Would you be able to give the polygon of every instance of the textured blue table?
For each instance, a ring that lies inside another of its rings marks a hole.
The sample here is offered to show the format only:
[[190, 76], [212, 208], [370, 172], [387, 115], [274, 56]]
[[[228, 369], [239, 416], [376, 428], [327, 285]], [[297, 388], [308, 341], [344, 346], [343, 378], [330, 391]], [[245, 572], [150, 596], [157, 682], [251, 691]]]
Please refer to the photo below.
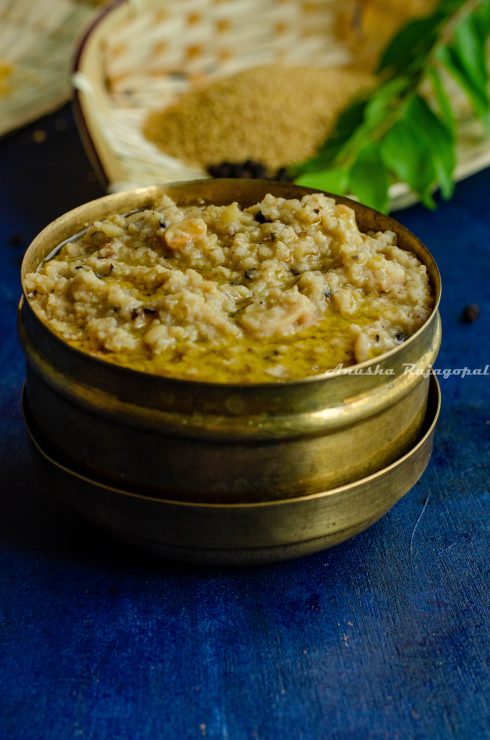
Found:
[[[441, 379], [444, 405], [431, 464], [422, 481], [379, 523], [347, 544], [303, 560], [272, 566], [235, 570], [190, 568], [152, 560], [110, 541], [44, 496], [30, 462], [18, 401], [25, 368], [15, 333], [15, 314], [19, 291], [18, 271], [24, 247], [45, 224], [66, 210], [101, 194], [82, 152], [68, 110], [41, 122], [48, 139], [36, 144], [31, 127], [0, 141], [1, 359], [0, 392], [1, 485], [0, 506], [0, 738], [16, 738], [224, 738], [490, 738], [489, 591], [489, 498], [490, 376]], [[417, 206], [401, 214], [401, 219], [429, 245], [441, 267], [444, 289], [442, 311], [445, 333], [439, 368], [483, 367], [490, 362], [490, 174], [488, 170], [459, 185], [454, 200], [433, 214]], [[472, 326], [459, 322], [463, 305], [477, 302], [483, 312]]]

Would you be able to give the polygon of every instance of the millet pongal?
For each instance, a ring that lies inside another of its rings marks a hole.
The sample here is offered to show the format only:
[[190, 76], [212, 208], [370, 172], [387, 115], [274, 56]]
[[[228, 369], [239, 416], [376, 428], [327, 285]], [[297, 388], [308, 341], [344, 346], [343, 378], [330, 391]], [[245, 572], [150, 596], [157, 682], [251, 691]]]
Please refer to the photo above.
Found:
[[242, 208], [237, 204], [180, 206], [164, 194], [153, 208], [126, 215], [115, 215], [96, 222], [24, 278], [30, 303], [49, 328], [72, 346], [108, 361], [159, 375], [192, 380], [235, 383], [278, 382], [305, 378], [341, 365], [348, 366], [374, 358], [401, 344], [427, 320], [434, 303], [426, 268], [412, 252], [398, 248], [394, 232], [363, 233], [359, 230], [353, 209], [322, 194], [312, 192], [301, 199], [286, 199], [269, 194], [253, 206]]

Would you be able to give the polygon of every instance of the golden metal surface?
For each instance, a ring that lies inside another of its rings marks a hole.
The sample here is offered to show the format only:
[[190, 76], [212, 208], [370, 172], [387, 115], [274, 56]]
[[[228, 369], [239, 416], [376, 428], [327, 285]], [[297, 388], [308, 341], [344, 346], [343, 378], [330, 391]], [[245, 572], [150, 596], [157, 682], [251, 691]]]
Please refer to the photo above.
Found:
[[[40, 322], [25, 295], [19, 312], [19, 332], [27, 360], [27, 397], [34, 422], [57, 459], [95, 479], [116, 487], [128, 487], [149, 497], [171, 500], [216, 503], [260, 502], [304, 496], [358, 480], [390, 464], [412, 447], [419, 433], [425, 413], [429, 382], [427, 371], [435, 361], [442, 336], [439, 317], [440, 277], [432, 256], [415, 236], [394, 220], [347, 199], [336, 198], [354, 208], [361, 230], [394, 230], [400, 247], [413, 251], [427, 267], [436, 301], [432, 314], [420, 330], [393, 351], [355, 367], [365, 372], [356, 376], [344, 370], [295, 382], [247, 385], [219, 384], [175, 380], [151, 375], [111, 364], [70, 347]], [[259, 201], [268, 191], [283, 197], [300, 197], [310, 190], [296, 186], [250, 180], [204, 180], [117, 194], [89, 203], [66, 214], [45, 229], [28, 248], [22, 267], [22, 276], [35, 269], [56, 245], [93, 221], [114, 213], [152, 206], [156, 197], [165, 191], [181, 205], [199, 202], [222, 204], [237, 200], [243, 207]], [[395, 375], [382, 374], [390, 368]], [[409, 364], [413, 372], [404, 372]]]
[[411, 488], [423, 473], [430, 458], [434, 432], [440, 409], [440, 391], [436, 378], [432, 376], [426, 417], [418, 440], [407, 453], [389, 466], [366, 478], [332, 490], [294, 499], [247, 504], [202, 504], [191, 502], [180, 502], [145, 496], [106, 485], [68, 467], [65, 461], [54, 456], [34, 421], [24, 395], [24, 415], [32, 446], [33, 456], [46, 488], [68, 505], [117, 536], [157, 554], [191, 562], [227, 564], [249, 564], [289, 559], [330, 547], [354, 536], [375, 522]]

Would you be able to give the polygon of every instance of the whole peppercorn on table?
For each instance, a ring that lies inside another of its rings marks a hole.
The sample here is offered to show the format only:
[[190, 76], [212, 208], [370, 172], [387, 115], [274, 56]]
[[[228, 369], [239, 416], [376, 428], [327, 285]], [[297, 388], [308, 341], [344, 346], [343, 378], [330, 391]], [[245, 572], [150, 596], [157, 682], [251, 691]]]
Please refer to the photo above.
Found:
[[418, 206], [397, 215], [432, 251], [442, 271], [444, 343], [437, 363], [444, 402], [432, 462], [419, 484], [380, 522], [351, 541], [323, 553], [279, 565], [237, 569], [183, 567], [148, 557], [109, 539], [54, 502], [41, 487], [30, 460], [19, 404], [25, 369], [15, 330], [15, 313], [20, 292], [19, 265], [26, 245], [43, 226], [65, 211], [102, 194], [86, 162], [68, 109], [0, 141], [0, 239], [2, 252], [0, 325], [2, 370], [0, 378], [1, 491], [0, 502], [0, 736], [11, 738], [350, 738], [478, 738], [488, 736], [490, 726], [488, 500], [490, 429], [490, 216], [487, 205], [490, 171], [483, 172], [458, 185], [454, 199], [433, 213]]

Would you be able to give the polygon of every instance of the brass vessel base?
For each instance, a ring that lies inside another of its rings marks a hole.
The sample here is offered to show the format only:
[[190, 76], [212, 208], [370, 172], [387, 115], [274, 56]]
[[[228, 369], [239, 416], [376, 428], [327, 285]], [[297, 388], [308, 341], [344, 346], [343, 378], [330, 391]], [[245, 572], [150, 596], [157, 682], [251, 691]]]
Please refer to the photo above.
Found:
[[363, 479], [335, 489], [286, 500], [274, 500], [245, 504], [206, 504], [149, 497], [87, 477], [83, 471], [71, 469], [65, 465], [61, 455], [50, 449], [32, 418], [24, 392], [23, 398], [24, 414], [34, 460], [45, 486], [63, 502], [118, 537], [158, 555], [186, 562], [235, 565], [263, 563], [291, 559], [326, 549], [349, 539], [367, 528], [382, 517], [419, 479], [428, 464], [432, 450], [434, 432], [440, 409], [440, 390], [436, 377], [431, 376], [428, 405], [423, 427], [417, 441], [407, 453], [390, 465]]

